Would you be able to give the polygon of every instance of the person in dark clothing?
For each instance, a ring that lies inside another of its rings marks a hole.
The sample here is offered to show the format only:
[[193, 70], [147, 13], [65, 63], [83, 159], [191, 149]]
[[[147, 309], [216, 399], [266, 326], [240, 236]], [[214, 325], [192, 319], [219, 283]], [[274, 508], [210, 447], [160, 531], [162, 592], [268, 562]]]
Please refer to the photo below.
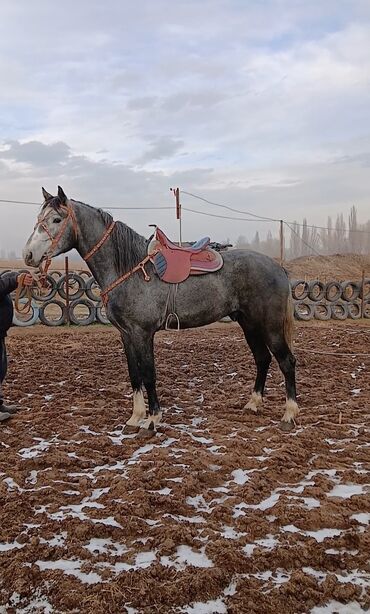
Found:
[[6, 336], [9, 329], [12, 324], [13, 316], [13, 304], [10, 295], [17, 287], [22, 279], [22, 285], [29, 286], [33, 285], [33, 278], [31, 274], [27, 274], [21, 278], [20, 274], [16, 272], [11, 272], [0, 275], [0, 422], [4, 421], [17, 411], [17, 407], [6, 405], [4, 402], [2, 384], [6, 376], [7, 370], [7, 357], [5, 341]]

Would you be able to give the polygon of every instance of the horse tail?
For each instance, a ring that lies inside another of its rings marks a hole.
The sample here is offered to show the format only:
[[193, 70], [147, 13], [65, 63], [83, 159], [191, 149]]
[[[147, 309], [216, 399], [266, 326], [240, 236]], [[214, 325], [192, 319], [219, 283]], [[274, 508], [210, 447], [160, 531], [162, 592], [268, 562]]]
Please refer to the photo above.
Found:
[[287, 344], [290, 350], [292, 350], [293, 339], [294, 327], [294, 308], [293, 301], [291, 296], [290, 287], [288, 292], [287, 302], [284, 320], [284, 337]]

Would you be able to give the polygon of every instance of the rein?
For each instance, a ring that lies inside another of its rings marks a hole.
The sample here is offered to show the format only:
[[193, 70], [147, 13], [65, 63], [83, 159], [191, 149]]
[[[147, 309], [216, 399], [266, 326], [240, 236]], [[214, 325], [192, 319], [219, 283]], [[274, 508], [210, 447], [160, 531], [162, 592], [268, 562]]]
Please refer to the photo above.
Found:
[[150, 261], [153, 256], [158, 253], [159, 249], [150, 254], [145, 257], [141, 262], [132, 269], [125, 274], [118, 278], [103, 291], [101, 292], [102, 302], [106, 308], [108, 301], [110, 292], [119, 285], [125, 281], [135, 273], [140, 270], [141, 270], [144, 276], [144, 281], [148, 282], [150, 281], [150, 277], [145, 269], [145, 264]]

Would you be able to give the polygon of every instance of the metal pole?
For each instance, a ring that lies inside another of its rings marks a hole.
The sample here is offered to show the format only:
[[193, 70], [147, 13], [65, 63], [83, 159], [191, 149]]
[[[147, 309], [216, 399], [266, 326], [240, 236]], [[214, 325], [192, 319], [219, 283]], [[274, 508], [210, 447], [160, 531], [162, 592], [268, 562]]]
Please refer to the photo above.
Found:
[[283, 265], [284, 257], [284, 241], [283, 224], [283, 220], [280, 220], [280, 263], [281, 267]]
[[179, 244], [181, 247], [182, 243], [182, 214], [180, 201], [178, 206], [179, 210]]
[[361, 318], [364, 318], [365, 306], [365, 297], [364, 299], [365, 293], [365, 270], [362, 270], [362, 282], [361, 286], [362, 290], [361, 291]]
[[65, 287], [66, 301], [67, 319], [67, 323], [68, 327], [70, 323], [69, 310], [70, 303], [69, 290], [69, 263], [68, 256], [65, 256]]
[[181, 247], [182, 243], [182, 222], [181, 215], [180, 192], [179, 188], [178, 187], [176, 188], [170, 188], [170, 191], [172, 191], [175, 197], [176, 209], [176, 217], [179, 221], [179, 244]]

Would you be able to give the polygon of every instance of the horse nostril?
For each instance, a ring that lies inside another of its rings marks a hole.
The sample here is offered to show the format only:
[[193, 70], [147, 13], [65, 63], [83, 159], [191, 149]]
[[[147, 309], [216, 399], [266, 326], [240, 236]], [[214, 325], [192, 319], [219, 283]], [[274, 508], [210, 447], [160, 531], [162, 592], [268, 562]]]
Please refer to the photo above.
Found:
[[27, 254], [26, 259], [25, 259], [28, 264], [32, 259], [32, 251], [29, 251]]

